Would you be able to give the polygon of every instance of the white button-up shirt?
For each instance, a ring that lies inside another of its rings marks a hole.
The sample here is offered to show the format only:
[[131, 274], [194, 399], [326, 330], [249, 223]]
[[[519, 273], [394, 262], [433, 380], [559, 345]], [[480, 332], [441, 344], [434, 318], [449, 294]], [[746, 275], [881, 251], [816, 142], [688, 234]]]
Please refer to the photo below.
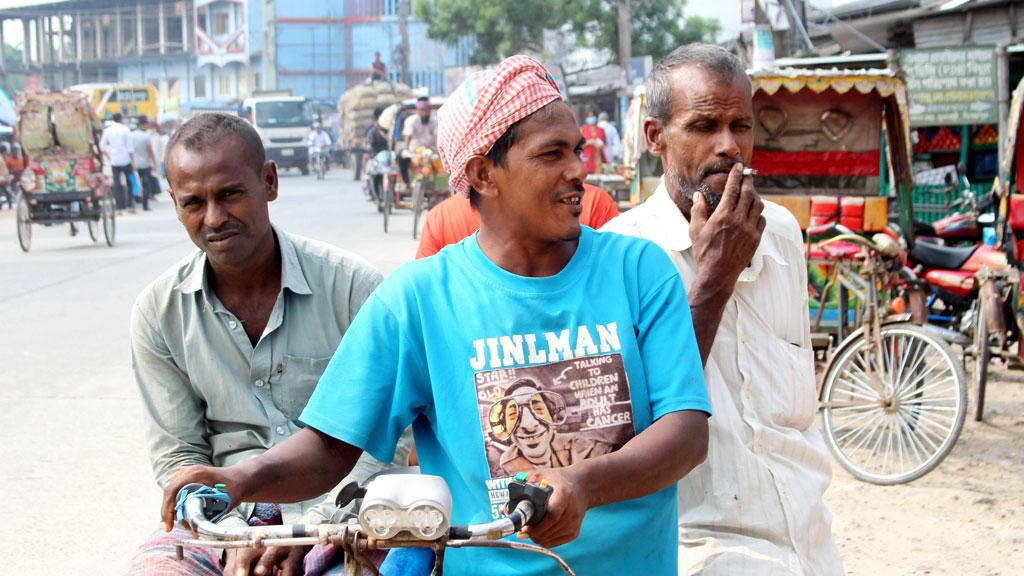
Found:
[[[796, 220], [783, 208], [766, 200], [764, 213], [767, 225], [751, 263], [741, 274], [725, 310], [704, 372], [715, 416], [711, 417], [708, 458], [681, 481], [679, 493], [680, 515], [679, 574], [772, 576], [777, 575], [831, 576], [845, 572], [831, 533], [831, 516], [821, 498], [831, 479], [830, 458], [814, 421], [817, 407], [813, 354], [810, 343], [806, 267], [802, 237]], [[647, 238], [659, 244], [670, 255], [687, 285], [693, 285], [697, 272], [688, 222], [662, 185], [648, 201], [606, 224], [606, 230]]]
[[101, 138], [100, 145], [101, 150], [108, 154], [112, 166], [121, 167], [132, 164], [132, 158], [134, 151], [134, 145], [130, 129], [121, 123], [113, 122], [103, 131]]

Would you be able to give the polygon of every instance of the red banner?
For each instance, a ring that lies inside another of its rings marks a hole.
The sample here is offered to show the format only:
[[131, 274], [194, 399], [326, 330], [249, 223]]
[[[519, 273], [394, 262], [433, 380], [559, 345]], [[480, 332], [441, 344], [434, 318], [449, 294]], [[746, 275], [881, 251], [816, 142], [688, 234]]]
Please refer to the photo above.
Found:
[[769, 176], [878, 176], [880, 167], [880, 151], [876, 149], [858, 152], [836, 151], [768, 151], [755, 149], [751, 165], [762, 175]]

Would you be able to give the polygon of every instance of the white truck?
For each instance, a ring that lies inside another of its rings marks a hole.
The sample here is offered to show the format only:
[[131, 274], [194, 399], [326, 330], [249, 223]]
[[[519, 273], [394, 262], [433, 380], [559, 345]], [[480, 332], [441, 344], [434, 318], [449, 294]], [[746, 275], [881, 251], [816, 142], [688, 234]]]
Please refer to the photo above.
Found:
[[262, 138], [268, 160], [274, 160], [281, 169], [296, 168], [303, 174], [309, 174], [309, 161], [306, 140], [313, 122], [309, 103], [305, 97], [291, 96], [288, 92], [279, 94], [262, 94], [244, 99], [241, 109], [242, 116], [250, 121]]

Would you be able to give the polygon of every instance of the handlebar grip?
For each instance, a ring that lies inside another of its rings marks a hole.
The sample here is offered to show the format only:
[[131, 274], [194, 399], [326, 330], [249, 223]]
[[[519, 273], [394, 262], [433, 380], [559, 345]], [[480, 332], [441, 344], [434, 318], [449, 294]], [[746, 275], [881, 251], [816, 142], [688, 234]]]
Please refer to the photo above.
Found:
[[544, 484], [540, 485], [528, 483], [522, 480], [514, 479], [508, 484], [509, 500], [508, 506], [509, 510], [515, 510], [520, 501], [527, 500], [533, 506], [534, 512], [526, 521], [525, 525], [532, 526], [540, 523], [546, 514], [547, 503], [553, 491], [553, 487]]
[[177, 494], [175, 507], [176, 521], [188, 520], [185, 508], [186, 502], [193, 498], [199, 498], [202, 503], [202, 511], [205, 518], [211, 522], [215, 522], [225, 515], [231, 508], [231, 502], [230, 495], [223, 489], [223, 485], [218, 484], [215, 488], [198, 483], [191, 483], [182, 487]]

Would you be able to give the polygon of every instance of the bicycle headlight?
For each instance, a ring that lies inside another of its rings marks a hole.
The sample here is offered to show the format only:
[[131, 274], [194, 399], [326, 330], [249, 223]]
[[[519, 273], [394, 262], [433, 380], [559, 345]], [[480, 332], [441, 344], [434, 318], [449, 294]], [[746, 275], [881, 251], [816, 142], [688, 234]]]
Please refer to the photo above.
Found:
[[437, 476], [408, 474], [381, 475], [368, 485], [358, 517], [360, 527], [368, 534], [378, 539], [389, 539], [405, 531], [414, 538], [424, 540], [434, 540], [442, 536], [449, 528], [451, 515], [451, 494], [444, 480]]
[[399, 531], [398, 524], [400, 511], [391, 505], [383, 503], [366, 508], [364, 505], [360, 513], [359, 518], [361, 526], [368, 532], [378, 539], [386, 539], [394, 537]]

